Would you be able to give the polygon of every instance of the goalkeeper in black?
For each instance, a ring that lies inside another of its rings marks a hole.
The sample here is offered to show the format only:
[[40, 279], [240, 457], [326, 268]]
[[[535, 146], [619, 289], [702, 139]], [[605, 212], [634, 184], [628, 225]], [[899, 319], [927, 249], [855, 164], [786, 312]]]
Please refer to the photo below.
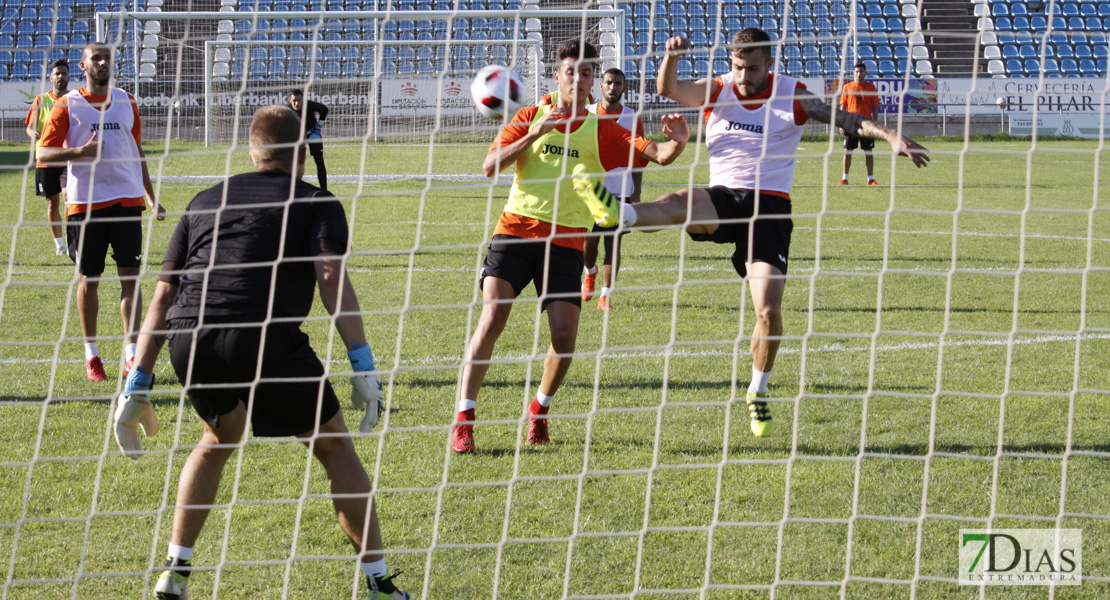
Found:
[[316, 165], [319, 187], [323, 190], [327, 191], [327, 171], [323, 155], [322, 132], [323, 121], [327, 118], [329, 111], [327, 105], [311, 100], [305, 101], [303, 91], [295, 88], [290, 94], [288, 101], [289, 107], [301, 117], [305, 139], [308, 143], [309, 152], [312, 156]]
[[115, 435], [125, 455], [142, 455], [136, 431], [139, 425], [148, 433], [157, 426], [147, 395], [153, 381], [152, 371], [164, 339], [169, 336], [171, 363], [204, 427], [203, 434], [183, 466], [179, 480], [167, 563], [154, 588], [160, 599], [186, 599], [194, 544], [216, 499], [222, 472], [250, 423], [255, 437], [297, 436], [324, 466], [339, 522], [354, 547], [369, 586], [371, 600], [411, 600], [408, 594], [395, 588], [388, 573], [369, 478], [355, 450], [326, 371], [299, 327], [311, 310], [317, 284], [323, 305], [333, 317], [351, 362], [352, 403], [367, 410], [359, 429], [369, 433], [382, 414], [383, 389], [366, 339], [357, 298], [344, 264], [350, 238], [344, 208], [331, 194], [301, 180], [305, 162], [299, 117], [285, 106], [267, 106], [255, 113], [250, 130], [250, 157], [257, 171], [234, 176], [196, 196], [190, 203], [170, 239], [153, 300], [139, 336], [136, 363], [127, 380], [116, 412]]

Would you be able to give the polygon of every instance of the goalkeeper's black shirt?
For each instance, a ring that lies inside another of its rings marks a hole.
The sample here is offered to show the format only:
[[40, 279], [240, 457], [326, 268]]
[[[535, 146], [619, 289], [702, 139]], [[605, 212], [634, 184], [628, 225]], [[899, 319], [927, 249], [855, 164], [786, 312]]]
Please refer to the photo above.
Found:
[[328, 107], [320, 102], [305, 99], [302, 108], [304, 112], [294, 109], [287, 102], [286, 106], [295, 112], [302, 118], [302, 122], [303, 128], [306, 133], [313, 129], [317, 125], [318, 121], [322, 121], [327, 118], [329, 111]]
[[342, 255], [346, 250], [349, 236], [344, 207], [331, 194], [278, 169], [237, 175], [196, 195], [186, 209], [171, 237], [165, 255], [161, 280], [180, 286], [175, 303], [169, 310], [166, 319], [199, 318], [203, 306], [204, 316], [222, 322], [259, 322], [269, 317], [301, 322], [311, 309], [317, 284], [313, 258], [324, 251]]

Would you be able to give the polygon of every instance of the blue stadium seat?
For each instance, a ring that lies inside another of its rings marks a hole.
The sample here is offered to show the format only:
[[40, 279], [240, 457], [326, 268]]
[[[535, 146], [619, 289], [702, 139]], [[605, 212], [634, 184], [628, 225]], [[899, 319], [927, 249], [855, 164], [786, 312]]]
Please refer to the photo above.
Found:
[[1066, 75], [1077, 75], [1081, 73], [1077, 62], [1073, 59], [1065, 59], [1060, 61], [1060, 71]]
[[19, 63], [26, 64], [31, 62], [31, 56], [30, 51], [26, 50], [15, 50], [13, 58], [13, 63]]
[[29, 72], [27, 66], [24, 64], [18, 63], [12, 65], [11, 74], [11, 80], [15, 81], [26, 80], [30, 78]]
[[[76, 65], [81, 61], [83, 44], [81, 47], [76, 47], [72, 48], [67, 51], [67, 59], [71, 65]], [[84, 72], [79, 69], [71, 70], [71, 76], [75, 75], [79, 76]]]
[[1013, 59], [1005, 61], [1005, 66], [1007, 74], [1013, 76], [1020, 76], [1024, 75], [1024, 69], [1020, 60]]
[[0, 50], [0, 64], [9, 65], [13, 63], [13, 55], [12, 51], [8, 50]]
[[1003, 59], [1015, 59], [1019, 58], [1019, 51], [1017, 46], [1013, 45], [1006, 45], [1002, 46], [1001, 53]]
[[991, 14], [996, 17], [1003, 16], [1009, 16], [1010, 14], [1009, 8], [1006, 4], [1002, 3], [994, 3], [991, 7]]
[[823, 64], [824, 75], [830, 77], [839, 75], [840, 70], [840, 65], [839, 61], [833, 60], [826, 60]]
[[9, 66], [4, 64], [0, 64], [0, 81], [7, 80], [10, 78]]
[[805, 76], [805, 73], [803, 65], [800, 61], [792, 61], [787, 63], [786, 68], [786, 72], [790, 77], [800, 78]]
[[1087, 76], [1093, 76], [1098, 73], [1095, 62], [1090, 59], [1079, 60], [1078, 66], [1082, 75]]
[[344, 62], [342, 68], [342, 77], [346, 79], [358, 78], [360, 71], [360, 66], [358, 62]]
[[1075, 58], [1080, 59], [1094, 59], [1090, 46], [1083, 44], [1074, 46]]
[[810, 60], [804, 62], [804, 70], [806, 75], [812, 77], [822, 76], [823, 72], [821, 64], [818, 60]]
[[834, 45], [825, 44], [820, 47], [820, 58], [823, 60], [839, 60], [839, 55], [838, 48]]
[[893, 60], [894, 58], [893, 48], [890, 46], [877, 46], [875, 49], [875, 59], [880, 61], [887, 60]]
[[860, 45], [857, 49], [857, 58], [860, 60], [865, 60], [863, 59], [872, 60], [875, 58], [875, 51], [873, 47], [869, 45]]
[[303, 63], [299, 61], [291, 61], [286, 65], [286, 69], [285, 73], [288, 78], [293, 79], [302, 79], [305, 75], [305, 67]]
[[995, 31], [1012, 31], [1014, 28], [1011, 21], [1009, 17], [998, 17], [994, 19]]
[[19, 35], [16, 40], [14, 47], [19, 48], [30, 48], [34, 46], [33, 40], [31, 36], [27, 35]]
[[1011, 29], [1017, 32], [1032, 32], [1032, 27], [1028, 18], [1026, 17], [1013, 17]]
[[1023, 64], [1023, 68], [1026, 74], [1031, 76], [1040, 74], [1040, 63], [1036, 60], [1025, 60]]
[[1056, 51], [1057, 53], [1057, 57], [1061, 59], [1071, 59], [1076, 58], [1074, 48], [1070, 45], [1062, 45], [1057, 47]]
[[896, 66], [892, 60], [879, 60], [878, 74], [883, 77], [889, 77], [897, 74]]

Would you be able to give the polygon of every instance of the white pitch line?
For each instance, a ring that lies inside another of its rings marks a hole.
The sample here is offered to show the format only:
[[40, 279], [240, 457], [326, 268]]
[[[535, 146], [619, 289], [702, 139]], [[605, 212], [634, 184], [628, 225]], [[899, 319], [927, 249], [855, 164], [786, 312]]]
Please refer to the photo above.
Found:
[[[942, 344], [944, 348], [965, 347], [997, 347], [1011, 344], [1018, 345], [1075, 342], [1076, 335], [1042, 335], [1030, 337], [1020, 337], [1012, 341], [1004, 339], [951, 340], [944, 342], [911, 342], [889, 345], [876, 345], [875, 352], [911, 351], [938, 349]], [[605, 352], [602, 358], [654, 358], [667, 356], [676, 357], [703, 357], [732, 356], [734, 351], [716, 350], [665, 349], [661, 350], [626, 352]], [[833, 343], [809, 348], [805, 353], [837, 353], [870, 352], [872, 348], [868, 345], [847, 346], [839, 343]], [[456, 365], [462, 362], [462, 355], [402, 360], [402, 365], [434, 364]], [[0, 360], [0, 364], [46, 364], [56, 362], [52, 359], [34, 359], [6, 358]], [[504, 362], [543, 359], [543, 354], [517, 354], [499, 356]], [[1085, 341], [1110, 340], [1110, 333], [1088, 333], [1079, 337]], [[780, 349], [779, 355], [802, 355], [801, 348], [788, 348]], [[78, 359], [57, 359], [57, 363], [68, 364], [85, 362]], [[335, 359], [328, 362], [338, 364], [347, 364], [343, 359]], [[751, 353], [737, 349], [736, 354], [746, 356]]]

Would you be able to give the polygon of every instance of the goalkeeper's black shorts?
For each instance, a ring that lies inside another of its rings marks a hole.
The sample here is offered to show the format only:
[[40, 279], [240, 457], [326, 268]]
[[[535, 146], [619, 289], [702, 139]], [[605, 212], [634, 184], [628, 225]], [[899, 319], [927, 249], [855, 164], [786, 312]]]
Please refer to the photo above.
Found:
[[[253, 434], [260, 437], [280, 437], [309, 433], [335, 416], [339, 410], [339, 402], [327, 378], [322, 364], [309, 344], [309, 337], [294, 323], [272, 323], [265, 327], [265, 341], [261, 340], [263, 324], [242, 324], [214, 323], [209, 318], [199, 331], [194, 332], [197, 322], [193, 319], [176, 319], [169, 322], [171, 360], [178, 378], [185, 386], [189, 398], [199, 416], [214, 427], [218, 426], [219, 417], [232, 411], [242, 402], [250, 408]], [[257, 369], [259, 355], [263, 358], [260, 374]]]
[[710, 241], [723, 244], [734, 244], [736, 249], [732, 257], [734, 268], [741, 277], [746, 277], [746, 262], [764, 262], [777, 267], [782, 274], [786, 274], [793, 223], [791, 217], [791, 201], [783, 197], [769, 194], [759, 194], [749, 189], [733, 189], [723, 186], [715, 186], [707, 189], [716, 210], [719, 221], [718, 229], [711, 235], [690, 233], [690, 237], [696, 241]]

